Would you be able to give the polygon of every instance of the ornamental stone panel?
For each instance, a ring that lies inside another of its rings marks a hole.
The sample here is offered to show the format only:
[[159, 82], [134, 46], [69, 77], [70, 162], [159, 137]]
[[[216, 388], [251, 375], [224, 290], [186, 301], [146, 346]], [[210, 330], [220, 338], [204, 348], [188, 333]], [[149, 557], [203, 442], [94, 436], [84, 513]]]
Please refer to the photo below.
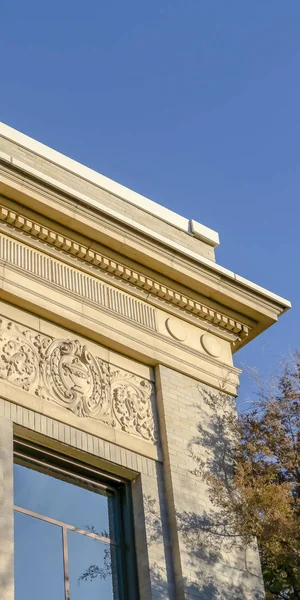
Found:
[[54, 339], [3, 318], [0, 321], [0, 378], [19, 388], [49, 402], [53, 402], [82, 418], [98, 420], [113, 427], [152, 442], [156, 441], [158, 435], [155, 431], [152, 405], [154, 390], [152, 382], [120, 369], [115, 368], [88, 350], [87, 346], [77, 339]]

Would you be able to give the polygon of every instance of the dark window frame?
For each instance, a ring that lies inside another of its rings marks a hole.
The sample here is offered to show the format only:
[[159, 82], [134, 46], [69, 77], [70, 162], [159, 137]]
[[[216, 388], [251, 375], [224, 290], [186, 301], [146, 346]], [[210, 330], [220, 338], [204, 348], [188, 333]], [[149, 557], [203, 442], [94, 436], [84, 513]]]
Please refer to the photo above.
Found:
[[[95, 537], [105, 543], [118, 546], [121, 550], [121, 565], [118, 566], [119, 596], [118, 600], [139, 600], [136, 554], [134, 540], [133, 509], [131, 487], [131, 482], [126, 479], [89, 465], [89, 464], [60, 452], [17, 436], [14, 436], [14, 462], [51, 476], [56, 473], [59, 479], [85, 487], [85, 483], [105, 490], [116, 497], [114, 513], [114, 529], [117, 533], [114, 539], [109, 539], [94, 533], [80, 532], [91, 537]], [[64, 527], [63, 532], [64, 538], [66, 529], [81, 531], [75, 527], [61, 523]], [[68, 583], [65, 579], [66, 600], [71, 600]], [[14, 506], [14, 510], [28, 514], [33, 512]], [[45, 517], [45, 520], [54, 521], [56, 520]], [[66, 548], [64, 548], [64, 558], [66, 555]], [[63, 569], [66, 569], [65, 560]], [[89, 456], [86, 454], [85, 459]]]

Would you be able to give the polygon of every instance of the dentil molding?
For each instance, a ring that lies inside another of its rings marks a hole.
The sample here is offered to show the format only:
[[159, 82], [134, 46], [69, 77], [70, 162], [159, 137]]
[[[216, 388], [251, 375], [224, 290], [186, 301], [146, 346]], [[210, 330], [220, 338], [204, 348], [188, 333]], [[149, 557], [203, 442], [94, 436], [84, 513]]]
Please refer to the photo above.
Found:
[[3, 205], [0, 205], [0, 220], [10, 228], [19, 230], [30, 236], [58, 249], [87, 263], [100, 270], [111, 274], [116, 277], [128, 282], [152, 295], [165, 301], [192, 315], [217, 327], [232, 333], [241, 340], [247, 338], [249, 334], [249, 326], [232, 318], [221, 312], [205, 305], [169, 287], [165, 286], [159, 282], [123, 264], [108, 257], [53, 230]]

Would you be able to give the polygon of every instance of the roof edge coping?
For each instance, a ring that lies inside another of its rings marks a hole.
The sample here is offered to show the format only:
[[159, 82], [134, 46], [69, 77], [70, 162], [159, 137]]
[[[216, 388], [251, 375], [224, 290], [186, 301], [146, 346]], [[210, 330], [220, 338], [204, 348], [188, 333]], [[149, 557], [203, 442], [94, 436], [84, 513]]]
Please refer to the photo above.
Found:
[[94, 184], [104, 190], [145, 211], [153, 215], [167, 223], [180, 229], [186, 233], [191, 234], [198, 239], [215, 248], [219, 243], [219, 234], [215, 231], [197, 222], [192, 219], [188, 219], [163, 206], [120, 184], [84, 165], [18, 131], [2, 122], [0, 122], [0, 136], [13, 142], [70, 172]]

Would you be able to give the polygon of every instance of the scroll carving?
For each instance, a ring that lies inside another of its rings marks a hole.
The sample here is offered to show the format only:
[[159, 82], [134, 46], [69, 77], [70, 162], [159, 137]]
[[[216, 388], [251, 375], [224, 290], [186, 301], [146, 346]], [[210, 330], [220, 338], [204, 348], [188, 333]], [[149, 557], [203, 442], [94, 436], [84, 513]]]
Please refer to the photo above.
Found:
[[20, 331], [13, 323], [1, 321], [0, 332], [0, 378], [5, 379], [9, 382], [27, 391], [34, 391], [39, 382], [39, 364], [40, 362], [36, 346], [39, 336], [29, 330]]
[[154, 426], [151, 407], [151, 402], [152, 386], [150, 382], [144, 379], [140, 379], [129, 373], [125, 373], [121, 371], [114, 371], [112, 374], [111, 387], [113, 401], [112, 404], [114, 418], [123, 431], [130, 433], [137, 433], [145, 439], [154, 439]]
[[122, 370], [113, 370], [107, 362], [94, 355], [78, 340], [59, 340], [22, 327], [3, 318], [0, 322], [0, 378], [47, 401], [53, 402], [71, 411], [79, 417], [86, 417], [99, 420], [125, 432], [152, 441], [156, 440], [152, 406], [153, 386], [149, 381]]
[[78, 340], [54, 340], [45, 350], [40, 367], [43, 387], [39, 388], [37, 393], [47, 399], [52, 399], [59, 404], [66, 407], [80, 417], [86, 417], [99, 418], [111, 422], [109, 411], [109, 373], [108, 364], [95, 358]]

